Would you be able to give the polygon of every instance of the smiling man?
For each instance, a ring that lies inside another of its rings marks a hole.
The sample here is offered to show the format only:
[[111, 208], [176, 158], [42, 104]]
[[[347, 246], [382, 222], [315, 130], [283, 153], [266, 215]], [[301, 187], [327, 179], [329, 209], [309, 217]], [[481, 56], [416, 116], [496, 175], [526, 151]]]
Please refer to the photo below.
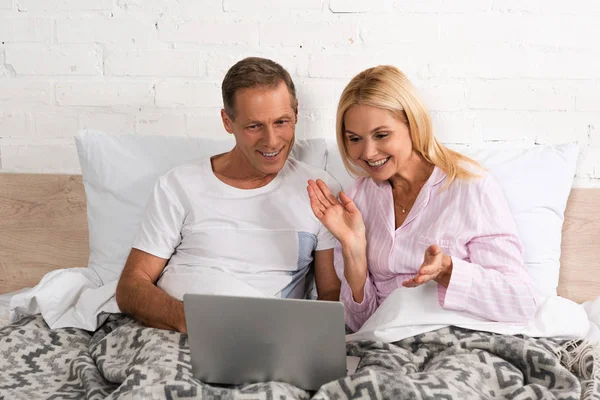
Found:
[[186, 332], [182, 295], [201, 285], [198, 281], [212, 273], [224, 274], [234, 282], [242, 282], [265, 294], [289, 298], [305, 298], [309, 271], [313, 264], [318, 299], [338, 301], [340, 284], [333, 267], [334, 239], [312, 213], [305, 187], [308, 179], [321, 178], [335, 184], [326, 172], [288, 157], [293, 146], [298, 113], [298, 105], [294, 83], [286, 70], [271, 60], [253, 57], [239, 61], [227, 72], [222, 85], [223, 107], [221, 114], [225, 130], [234, 135], [236, 144], [231, 151], [173, 169], [157, 182], [117, 288], [116, 298], [120, 309], [149, 326]]

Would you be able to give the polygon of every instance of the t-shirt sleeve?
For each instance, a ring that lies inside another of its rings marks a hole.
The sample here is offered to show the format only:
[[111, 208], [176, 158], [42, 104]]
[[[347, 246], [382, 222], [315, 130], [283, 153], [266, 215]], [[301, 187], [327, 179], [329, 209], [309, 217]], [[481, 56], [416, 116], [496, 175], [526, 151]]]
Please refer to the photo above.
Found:
[[[317, 245], [315, 249], [317, 251], [322, 250], [333, 249], [337, 241], [333, 235], [320, 223], [319, 231], [317, 235]], [[337, 199], [339, 193], [342, 189], [340, 184], [329, 174], [327, 173], [323, 179], [332, 192]]]
[[147, 204], [135, 239], [132, 247], [164, 259], [169, 259], [181, 241], [181, 233], [185, 217], [185, 210], [178, 198], [173, 193], [169, 187], [167, 177], [162, 177], [156, 184], [152, 194]]

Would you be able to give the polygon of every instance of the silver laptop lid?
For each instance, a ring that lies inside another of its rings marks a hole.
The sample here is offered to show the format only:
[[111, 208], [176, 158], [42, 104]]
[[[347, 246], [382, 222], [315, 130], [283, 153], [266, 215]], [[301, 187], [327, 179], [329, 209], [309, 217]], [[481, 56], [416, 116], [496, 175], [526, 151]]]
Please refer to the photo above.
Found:
[[316, 390], [325, 383], [344, 377], [346, 373], [346, 361], [344, 312], [342, 304], [337, 302], [267, 298], [234, 297], [211, 295], [185, 294], [184, 304], [193, 372], [193, 376], [206, 383], [233, 384], [273, 381], [286, 382], [307, 390]]

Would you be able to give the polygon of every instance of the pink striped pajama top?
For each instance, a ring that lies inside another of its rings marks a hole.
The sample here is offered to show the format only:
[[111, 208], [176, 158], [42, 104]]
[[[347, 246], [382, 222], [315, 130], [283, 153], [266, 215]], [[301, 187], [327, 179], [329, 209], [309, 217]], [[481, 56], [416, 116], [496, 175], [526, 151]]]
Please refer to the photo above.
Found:
[[436, 167], [422, 189], [402, 226], [395, 230], [395, 222], [392, 189], [388, 182], [378, 183], [369, 178], [359, 178], [347, 193], [361, 211], [366, 227], [368, 274], [362, 303], [356, 303], [343, 273], [344, 265], [340, 244], [335, 247], [335, 270], [342, 283], [341, 298], [346, 310], [346, 322], [352, 330], [357, 331], [394, 289], [413, 290], [402, 286], [402, 282], [415, 276], [423, 262], [425, 250], [430, 244], [438, 244], [444, 253], [452, 257], [453, 269], [448, 289], [438, 284], [438, 300], [444, 309], [463, 311], [493, 321], [524, 323], [533, 315], [536, 305], [530, 277], [523, 262], [522, 249], [513, 218], [500, 188], [494, 178], [486, 172], [482, 172], [482, 177], [469, 180], [457, 179], [442, 191], [446, 173]]

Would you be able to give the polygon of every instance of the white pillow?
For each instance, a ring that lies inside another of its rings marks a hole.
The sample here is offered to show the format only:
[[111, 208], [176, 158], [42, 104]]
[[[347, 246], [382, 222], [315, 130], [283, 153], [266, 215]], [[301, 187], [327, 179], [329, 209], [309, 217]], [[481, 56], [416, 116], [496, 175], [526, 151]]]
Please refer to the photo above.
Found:
[[[457, 150], [481, 163], [498, 181], [503, 190], [516, 223], [520, 238], [524, 246], [524, 257], [529, 272], [540, 295], [545, 296], [556, 295], [559, 278], [562, 230], [566, 205], [574, 177], [578, 151], [576, 143], [546, 146], [538, 146], [522, 149], [485, 149], [463, 148]], [[336, 144], [332, 141], [328, 141], [327, 146], [328, 151], [326, 170], [347, 190], [354, 180], [344, 168]]]
[[[227, 140], [212, 140], [204, 138], [161, 136], [111, 135], [93, 131], [81, 130], [75, 138], [87, 200], [87, 210], [90, 254], [88, 266], [94, 270], [105, 283], [118, 279], [128, 255], [147, 201], [158, 178], [176, 166], [228, 151], [233, 147], [234, 141], [232, 137]], [[296, 140], [291, 156], [310, 165], [324, 169], [326, 158], [326, 144], [324, 139]]]

